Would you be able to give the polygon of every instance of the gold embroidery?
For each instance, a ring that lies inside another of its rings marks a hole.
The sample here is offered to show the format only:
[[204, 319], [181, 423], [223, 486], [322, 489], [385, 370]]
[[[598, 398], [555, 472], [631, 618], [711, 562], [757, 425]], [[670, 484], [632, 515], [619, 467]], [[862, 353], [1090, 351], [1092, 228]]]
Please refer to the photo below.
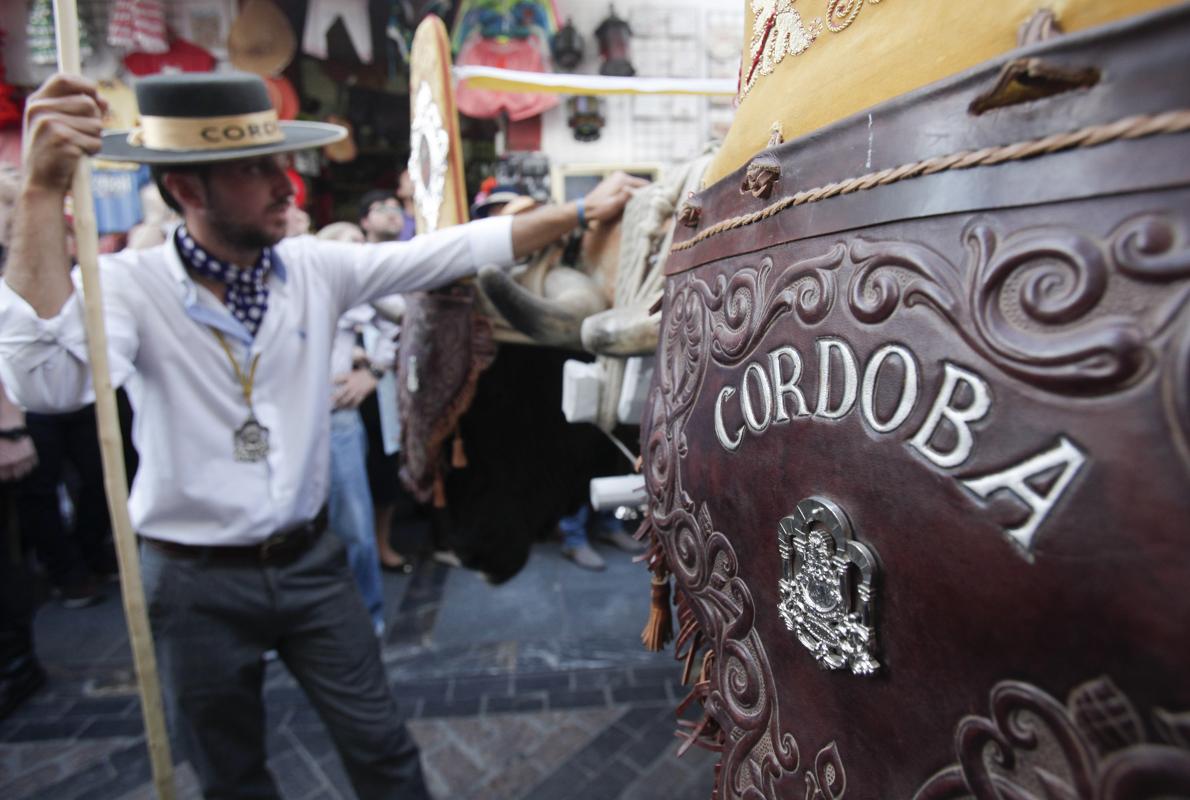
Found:
[[[851, 25], [864, 5], [864, 0], [825, 0], [825, 26], [822, 18], [818, 17], [805, 21], [801, 13], [793, 7], [796, 0], [751, 0], [753, 27], [749, 50], [750, 58], [741, 65], [740, 100], [744, 98], [761, 76], [769, 75], [786, 56], [796, 56], [806, 51], [818, 38], [824, 27], [835, 33], [841, 32]], [[868, 4], [878, 4], [882, 0], [866, 0]]]
[[771, 74], [776, 66], [788, 55], [798, 55], [805, 51], [817, 38], [822, 29], [822, 21], [816, 18], [805, 24], [799, 12], [793, 8], [793, 0], [752, 0], [751, 7], [754, 15], [753, 34], [750, 46], [751, 62], [743, 66], [747, 71], [741, 90], [741, 97], [749, 91], [761, 75]]
[[828, 0], [826, 12], [826, 24], [829, 30], [836, 33], [842, 31], [851, 24], [862, 8], [863, 0]]

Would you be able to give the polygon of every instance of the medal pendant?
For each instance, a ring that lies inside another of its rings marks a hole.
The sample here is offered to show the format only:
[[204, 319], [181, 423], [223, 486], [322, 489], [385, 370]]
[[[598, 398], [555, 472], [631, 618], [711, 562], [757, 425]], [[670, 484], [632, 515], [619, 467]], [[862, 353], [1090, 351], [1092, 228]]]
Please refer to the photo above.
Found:
[[250, 416], [234, 433], [234, 459], [239, 462], [257, 462], [265, 459], [269, 451], [269, 431], [254, 416]]

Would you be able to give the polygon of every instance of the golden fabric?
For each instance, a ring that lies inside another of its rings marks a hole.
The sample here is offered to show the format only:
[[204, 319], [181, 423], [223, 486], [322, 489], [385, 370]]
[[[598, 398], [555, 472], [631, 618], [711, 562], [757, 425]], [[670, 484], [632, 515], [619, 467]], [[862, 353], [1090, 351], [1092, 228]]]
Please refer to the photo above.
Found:
[[176, 151], [235, 149], [284, 141], [284, 136], [279, 127], [275, 110], [229, 116], [184, 118], [178, 117], [141, 116], [141, 126], [130, 131], [128, 138], [130, 144], [147, 146], [155, 150]]
[[[1019, 27], [1041, 8], [1053, 11], [1064, 33], [1074, 32], [1166, 6], [1178, 5], [1178, 0], [956, 0], [792, 0], [745, 0], [745, 23], [740, 81], [745, 92], [728, 135], [703, 179], [709, 185], [733, 171], [766, 146], [774, 123], [779, 123], [786, 141], [806, 134], [879, 103], [960, 72], [1016, 48]], [[759, 59], [754, 59], [753, 42], [765, 42]], [[751, 88], [746, 88], [755, 60], [756, 65]], [[781, 24], [765, 26], [770, 18], [779, 19]]]

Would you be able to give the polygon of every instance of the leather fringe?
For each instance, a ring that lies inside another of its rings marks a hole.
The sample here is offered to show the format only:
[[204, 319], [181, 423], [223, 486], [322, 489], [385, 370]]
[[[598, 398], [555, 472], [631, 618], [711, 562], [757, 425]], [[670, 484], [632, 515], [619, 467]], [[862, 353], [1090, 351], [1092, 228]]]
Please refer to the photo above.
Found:
[[649, 617], [640, 638], [646, 649], [652, 652], [660, 652], [673, 637], [672, 616], [670, 604], [670, 588], [668, 575], [653, 575], [651, 582], [651, 607]]
[[672, 612], [670, 601], [670, 590], [669, 573], [665, 562], [664, 551], [650, 516], [646, 511], [645, 517], [634, 536], [638, 540], [648, 538], [650, 545], [644, 554], [638, 558], [645, 561], [652, 574], [651, 581], [651, 598], [650, 613], [641, 635], [641, 641], [645, 648], [652, 652], [659, 652], [673, 637]]
[[[672, 590], [673, 602], [671, 606], [670, 575], [662, 542], [648, 511], [633, 538], [649, 542], [648, 549], [634, 560], [645, 562], [651, 573], [651, 606], [649, 618], [640, 638], [647, 650], [660, 651], [672, 639], [675, 608], [679, 630], [674, 645], [675, 659], [683, 664], [682, 685], [690, 685], [697, 666], [697, 678], [677, 708], [678, 726], [674, 735], [682, 741], [676, 753], [679, 758], [695, 746], [722, 754], [727, 745], [725, 733], [707, 709], [714, 671], [715, 651], [708, 644], [689, 597], [677, 587]], [[696, 721], [680, 719], [696, 702], [701, 708], [701, 717]], [[722, 762], [717, 763], [712, 800], [717, 800]]]
[[700, 677], [679, 705], [676, 714], [680, 717], [696, 702], [704, 708], [701, 719], [694, 721], [678, 719], [678, 729], [674, 734], [684, 742], [679, 746], [676, 755], [681, 758], [693, 745], [714, 752], [722, 752], [725, 745], [725, 738], [719, 725], [706, 709], [706, 703], [710, 693], [711, 682], [709, 675], [714, 655], [713, 651], [708, 651], [704, 656]]
[[468, 462], [465, 451], [462, 437], [460, 431], [456, 429], [453, 441], [451, 460], [451, 467], [455, 469], [463, 469], [468, 467]]

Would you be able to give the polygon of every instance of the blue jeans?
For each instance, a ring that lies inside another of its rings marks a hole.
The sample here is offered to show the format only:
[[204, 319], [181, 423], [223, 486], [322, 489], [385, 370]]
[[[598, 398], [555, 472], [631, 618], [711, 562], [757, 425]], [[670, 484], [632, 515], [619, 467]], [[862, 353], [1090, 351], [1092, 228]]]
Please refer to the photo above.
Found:
[[588, 544], [587, 527], [590, 515], [590, 507], [585, 503], [573, 514], [563, 517], [558, 521], [557, 526], [562, 533], [563, 547], [572, 549]]
[[593, 526], [597, 533], [601, 531], [623, 530], [623, 523], [615, 517], [614, 512], [608, 511], [592, 512], [590, 505], [584, 503], [575, 513], [561, 518], [556, 525], [562, 533], [563, 544], [565, 548], [572, 549], [589, 543], [588, 527]]
[[367, 610], [377, 631], [382, 630], [384, 623], [382, 583], [374, 529], [374, 510], [369, 488], [366, 467], [366, 435], [358, 410], [344, 409], [331, 412], [331, 474], [328, 506], [329, 526], [345, 545], [349, 564]]

